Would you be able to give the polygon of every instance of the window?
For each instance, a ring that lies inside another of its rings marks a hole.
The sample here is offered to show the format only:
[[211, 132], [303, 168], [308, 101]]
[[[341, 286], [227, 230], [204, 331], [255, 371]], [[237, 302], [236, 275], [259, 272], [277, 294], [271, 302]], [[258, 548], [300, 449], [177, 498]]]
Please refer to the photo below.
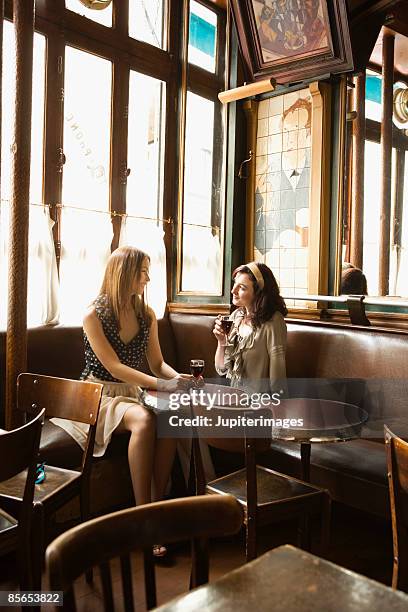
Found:
[[164, 16], [165, 2], [162, 0], [129, 0], [129, 35], [134, 38], [160, 48], [164, 48]]
[[162, 182], [164, 145], [164, 130], [165, 124], [164, 115], [165, 83], [156, 79], [146, 76], [131, 70], [130, 75], [129, 103], [128, 138], [128, 167], [130, 171], [127, 181], [126, 213], [136, 216], [143, 216], [158, 219], [163, 217], [162, 204], [163, 186]]
[[[183, 92], [185, 107], [185, 124], [181, 132], [181, 143], [182, 155], [180, 160], [179, 179], [182, 186], [178, 217], [183, 222], [178, 225], [178, 251], [176, 299], [183, 299], [183, 295], [205, 295], [209, 299], [228, 301], [229, 285], [224, 287], [225, 201], [224, 185], [225, 163], [225, 110], [219, 102], [217, 95], [220, 90], [225, 88], [222, 62], [218, 62], [218, 52], [223, 48], [222, 27], [223, 21], [219, 12], [198, 2], [191, 0], [188, 24], [188, 62], [185, 67], [186, 79]], [[208, 72], [203, 78], [203, 70]]]
[[182, 269], [182, 291], [220, 294], [222, 290], [222, 277], [219, 272], [222, 264], [220, 236], [220, 226], [212, 226], [213, 214], [213, 145], [214, 123], [214, 103], [188, 91], [187, 98], [185, 152], [185, 166], [183, 220]]
[[381, 98], [382, 76], [368, 70], [366, 77], [366, 118], [381, 122], [382, 107], [381, 106]]
[[[36, 287], [51, 288], [44, 300], [60, 303], [60, 321], [80, 325], [84, 308], [97, 294], [107, 257], [120, 244], [131, 243], [147, 251], [161, 287], [149, 286], [151, 305], [159, 295], [162, 306], [167, 296], [166, 265], [176, 260], [176, 228], [194, 226], [205, 233], [205, 244], [211, 243], [217, 258], [217, 270], [212, 283], [205, 286], [205, 299], [222, 301], [223, 281], [224, 200], [223, 167], [225, 154], [223, 111], [217, 97], [225, 82], [225, 62], [220, 54], [225, 48], [225, 11], [205, 1], [191, 1], [191, 38], [184, 37], [185, 58], [190, 41], [189, 74], [185, 83], [179, 76], [179, 58], [173, 51], [179, 47], [180, 24], [168, 21], [183, 14], [184, 0], [180, 11], [170, 11], [168, 0], [129, 0], [129, 19], [127, 25], [120, 17], [121, 2], [115, 0], [104, 10], [89, 10], [77, 0], [54, 3], [51, 13], [42, 1], [36, 4], [33, 93], [32, 156], [30, 200], [41, 215], [30, 212], [30, 266], [34, 266], [35, 248], [31, 235], [47, 234], [51, 247], [42, 250], [53, 259], [53, 272], [47, 273], [38, 268]], [[13, 59], [12, 24], [5, 22], [4, 39], [2, 178], [2, 198], [8, 200], [11, 169], [9, 151], [13, 113], [12, 90], [14, 75], [11, 68]], [[185, 223], [179, 225], [177, 189], [184, 188], [184, 178], [177, 183], [178, 159], [181, 148], [184, 156], [184, 135], [188, 140], [185, 153], [187, 157]], [[202, 177], [190, 162], [189, 154], [205, 168]], [[37, 317], [38, 322], [56, 322], [58, 311], [54, 309], [54, 317]], [[184, 256], [188, 259], [187, 241], [191, 241], [190, 229], [186, 229]], [[188, 273], [178, 289], [189, 293]], [[180, 86], [186, 99], [187, 116], [179, 99]], [[6, 228], [5, 206], [3, 202], [0, 223]], [[0, 273], [4, 287], [7, 272], [0, 262]], [[5, 10], [7, 19], [13, 19], [9, 2]], [[176, 143], [179, 125], [183, 135], [182, 142]], [[194, 125], [192, 121], [203, 122], [206, 131]], [[113, 24], [114, 4], [117, 18]], [[73, 12], [87, 19], [77, 18]]]
[[[34, 37], [33, 72], [33, 102], [31, 139], [30, 202], [35, 203], [42, 203], [43, 176], [42, 174], [43, 158], [44, 101], [45, 89], [45, 37], [36, 33]], [[9, 200], [11, 193], [11, 161], [10, 148], [13, 141], [14, 125], [13, 121], [14, 113], [15, 81], [14, 50], [14, 30], [12, 22], [5, 21], [3, 35], [3, 60], [2, 115], [2, 145], [1, 158], [2, 162], [1, 173], [1, 200]]]
[[[28, 325], [38, 325], [44, 323], [55, 322], [57, 315], [56, 297], [49, 281], [56, 274], [55, 257], [51, 232], [52, 223], [49, 216], [48, 208], [42, 206], [43, 198], [43, 160], [44, 136], [45, 69], [46, 39], [37, 32], [34, 36], [31, 140], [30, 189], [30, 208], [28, 286]], [[8, 232], [9, 206], [11, 194], [12, 166], [12, 157], [10, 151], [14, 135], [14, 100], [15, 96], [14, 29], [11, 22], [5, 20], [3, 34], [2, 141], [1, 164], [0, 255], [0, 290], [2, 296], [0, 310], [0, 327], [6, 327], [6, 305], [8, 266]]]
[[64, 154], [66, 159], [63, 170], [62, 203], [72, 206], [77, 206], [89, 209], [109, 210], [110, 139], [111, 121], [111, 62], [86, 52], [67, 46], [65, 54], [64, 119]]
[[[363, 227], [362, 260], [362, 272], [366, 276], [368, 296], [384, 296], [384, 291], [380, 286], [380, 266], [384, 265], [381, 250], [380, 238], [382, 225], [381, 216], [381, 186], [383, 170], [381, 164], [381, 123], [383, 119], [382, 96], [383, 79], [381, 75], [367, 69], [365, 91], [365, 105], [366, 131], [364, 151], [364, 206], [361, 219]], [[408, 218], [405, 205], [408, 195], [408, 186], [406, 168], [406, 157], [408, 149], [408, 138], [404, 132], [404, 125], [397, 123], [393, 115], [392, 134], [391, 180], [391, 195], [389, 204], [390, 232], [386, 238], [389, 261], [388, 270], [388, 288], [387, 297], [408, 297], [408, 287], [405, 281], [406, 252], [408, 247], [408, 239], [407, 230]], [[348, 263], [352, 258], [350, 234], [352, 228], [345, 235], [343, 250], [343, 261]], [[346, 229], [350, 227], [352, 214], [359, 216], [357, 205], [349, 194], [350, 211], [345, 220]], [[351, 161], [358, 166], [358, 160], [356, 154]], [[395, 83], [393, 88], [400, 87], [406, 88], [403, 84]], [[352, 192], [352, 185], [350, 185], [350, 195]]]
[[188, 52], [188, 61], [191, 63], [211, 72], [215, 72], [216, 60], [217, 21], [217, 17], [215, 13], [205, 7], [195, 0], [191, 0], [190, 5], [189, 39]]

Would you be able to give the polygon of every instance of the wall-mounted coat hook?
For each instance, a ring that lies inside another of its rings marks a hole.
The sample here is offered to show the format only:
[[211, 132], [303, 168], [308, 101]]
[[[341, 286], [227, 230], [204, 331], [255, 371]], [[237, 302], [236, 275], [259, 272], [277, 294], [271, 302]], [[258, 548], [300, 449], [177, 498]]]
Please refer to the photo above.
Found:
[[244, 165], [252, 161], [253, 154], [251, 149], [250, 151], [249, 149], [249, 157], [241, 162], [238, 173], [238, 178], [243, 179], [247, 179], [249, 176], [249, 174], [244, 175], [243, 171], [244, 167]]

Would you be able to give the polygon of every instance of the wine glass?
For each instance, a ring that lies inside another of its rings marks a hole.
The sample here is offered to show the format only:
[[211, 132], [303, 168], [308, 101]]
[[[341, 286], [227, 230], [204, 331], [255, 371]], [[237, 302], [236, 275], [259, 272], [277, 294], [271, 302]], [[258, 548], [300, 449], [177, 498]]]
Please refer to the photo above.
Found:
[[229, 317], [229, 315], [220, 315], [219, 320], [220, 320], [221, 328], [225, 335], [225, 341], [223, 344], [225, 347], [227, 343], [227, 339], [228, 335], [231, 330], [233, 323], [233, 322]]
[[201, 377], [201, 383], [203, 383], [202, 375], [204, 370], [205, 362], [203, 359], [190, 359], [190, 372], [193, 376], [193, 388], [198, 388], [200, 385], [199, 381]]
[[229, 317], [228, 315], [221, 315], [220, 318], [221, 326], [224, 333], [228, 336], [229, 333], [232, 327], [233, 322]]
[[191, 359], [190, 362], [190, 371], [196, 381], [197, 380], [202, 376], [204, 369], [205, 362], [201, 359]]

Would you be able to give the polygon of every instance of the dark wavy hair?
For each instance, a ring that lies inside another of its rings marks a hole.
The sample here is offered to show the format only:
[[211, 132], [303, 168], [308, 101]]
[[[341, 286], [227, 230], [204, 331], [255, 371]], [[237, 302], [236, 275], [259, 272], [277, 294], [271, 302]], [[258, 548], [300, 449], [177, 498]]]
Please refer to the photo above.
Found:
[[366, 277], [360, 268], [352, 267], [347, 268], [343, 269], [341, 277], [341, 294], [356, 295], [368, 295], [367, 282]]
[[254, 308], [251, 323], [255, 328], [259, 327], [265, 322], [271, 319], [275, 312], [279, 311], [283, 316], [287, 316], [287, 307], [280, 293], [278, 284], [274, 275], [270, 268], [265, 263], [257, 263], [258, 268], [264, 280], [264, 286], [261, 290], [255, 277], [250, 269], [245, 265], [241, 265], [234, 270], [232, 277], [234, 279], [240, 273], [246, 273], [253, 282], [255, 298], [254, 301]]

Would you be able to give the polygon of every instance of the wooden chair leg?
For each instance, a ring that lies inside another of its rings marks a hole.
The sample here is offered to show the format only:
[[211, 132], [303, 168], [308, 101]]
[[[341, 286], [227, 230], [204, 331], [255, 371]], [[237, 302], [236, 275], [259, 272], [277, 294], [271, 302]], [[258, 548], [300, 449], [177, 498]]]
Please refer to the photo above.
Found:
[[41, 582], [44, 559], [44, 531], [45, 527], [44, 522], [44, 512], [42, 504], [36, 503], [33, 507], [33, 509], [31, 543], [31, 554], [32, 572], [33, 590], [41, 590]]
[[[81, 522], [86, 522], [90, 517], [90, 510], [89, 487], [89, 482], [85, 483], [87, 484], [82, 483], [80, 494], [80, 512]], [[86, 582], [91, 585], [93, 584], [93, 571], [91, 567], [85, 574]]]
[[[17, 559], [17, 563], [19, 575], [19, 582], [20, 590], [25, 591], [33, 590], [32, 561], [32, 556], [31, 552], [32, 548], [31, 543], [32, 530], [27, 527], [29, 526], [23, 526], [19, 524]], [[32, 513], [32, 508], [29, 509]]]
[[201, 538], [198, 539], [194, 538], [191, 543], [192, 569], [190, 579], [190, 589], [200, 586], [207, 583], [209, 578], [209, 567], [208, 544], [207, 539]]
[[331, 515], [331, 498], [329, 493], [325, 492], [322, 496], [322, 507], [321, 530], [321, 540], [320, 544], [321, 548], [321, 553], [326, 554], [328, 551], [330, 544]]
[[157, 606], [156, 585], [155, 569], [153, 555], [151, 549], [144, 551], [143, 556], [144, 570], [145, 592], [146, 606], [147, 610], [151, 610]]
[[307, 551], [311, 551], [311, 532], [310, 525], [311, 523], [310, 516], [306, 511], [301, 517], [299, 521], [299, 528], [298, 532], [299, 536], [298, 541], [299, 539], [299, 547]]
[[248, 517], [246, 524], [246, 562], [249, 562], [257, 557], [257, 528], [256, 521], [255, 517]]

